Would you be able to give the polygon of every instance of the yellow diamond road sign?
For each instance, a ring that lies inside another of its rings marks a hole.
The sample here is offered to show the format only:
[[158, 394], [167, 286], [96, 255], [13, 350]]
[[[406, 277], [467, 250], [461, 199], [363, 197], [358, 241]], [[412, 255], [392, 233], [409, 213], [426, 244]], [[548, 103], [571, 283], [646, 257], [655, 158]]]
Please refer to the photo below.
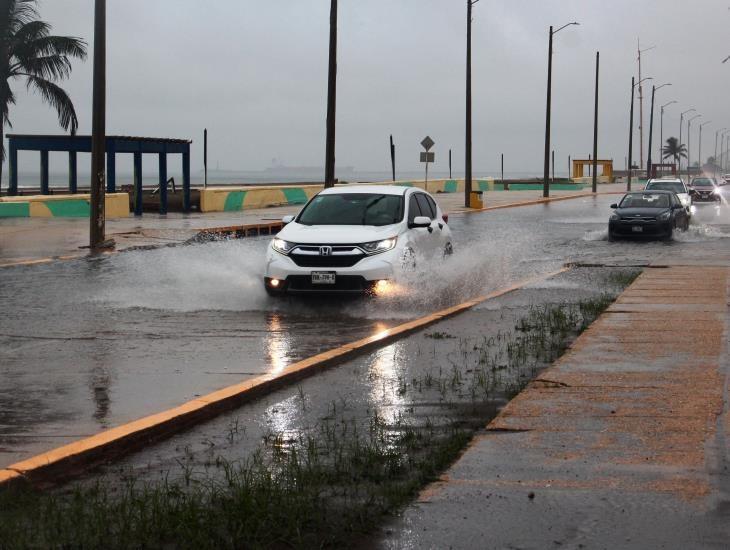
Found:
[[427, 152], [428, 151], [432, 148], [435, 143], [430, 137], [431, 136], [426, 136], [421, 143], [421, 144]]

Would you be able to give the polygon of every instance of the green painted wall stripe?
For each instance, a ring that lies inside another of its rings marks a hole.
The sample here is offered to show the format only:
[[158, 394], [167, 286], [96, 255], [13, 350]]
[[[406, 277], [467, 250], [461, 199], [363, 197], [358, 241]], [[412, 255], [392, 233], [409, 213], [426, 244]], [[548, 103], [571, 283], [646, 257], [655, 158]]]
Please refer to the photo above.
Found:
[[305, 204], [308, 200], [306, 193], [303, 189], [299, 188], [286, 188], [282, 190], [286, 198], [288, 204]]
[[224, 206], [224, 211], [228, 212], [237, 211], [242, 211], [245, 198], [247, 191], [234, 191], [227, 194]]
[[458, 187], [457, 186], [457, 182], [454, 180], [449, 180], [445, 182], [444, 187], [444, 192], [447, 193], [453, 193], [457, 192]]
[[46, 201], [43, 203], [50, 211], [53, 217], [90, 217], [90, 211], [89, 202], [85, 200], [59, 200], [57, 201]]
[[0, 202], [0, 218], [7, 217], [30, 217], [30, 206], [28, 202], [7, 202], [9, 203]]

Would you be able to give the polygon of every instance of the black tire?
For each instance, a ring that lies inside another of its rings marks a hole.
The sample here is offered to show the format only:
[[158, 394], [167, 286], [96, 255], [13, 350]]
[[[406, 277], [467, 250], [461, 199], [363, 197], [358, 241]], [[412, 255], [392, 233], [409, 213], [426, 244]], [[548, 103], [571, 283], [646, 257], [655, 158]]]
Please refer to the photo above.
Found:
[[616, 237], [614, 233], [610, 230], [608, 232], [608, 242], [614, 242], [616, 241]]
[[452, 243], [448, 242], [445, 246], [443, 256], [445, 258], [447, 258], [453, 255], [453, 248]]

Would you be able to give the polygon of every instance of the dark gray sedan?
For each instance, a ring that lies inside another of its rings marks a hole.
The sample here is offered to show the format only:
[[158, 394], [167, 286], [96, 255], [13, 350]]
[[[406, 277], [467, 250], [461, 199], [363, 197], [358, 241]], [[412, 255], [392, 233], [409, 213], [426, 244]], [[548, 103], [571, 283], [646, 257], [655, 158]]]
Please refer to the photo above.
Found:
[[611, 208], [615, 210], [609, 221], [608, 236], [610, 241], [620, 238], [633, 237], [671, 239], [674, 229], [686, 230], [689, 225], [689, 216], [676, 194], [670, 191], [654, 190], [648, 191], [627, 193], [618, 204], [612, 204]]

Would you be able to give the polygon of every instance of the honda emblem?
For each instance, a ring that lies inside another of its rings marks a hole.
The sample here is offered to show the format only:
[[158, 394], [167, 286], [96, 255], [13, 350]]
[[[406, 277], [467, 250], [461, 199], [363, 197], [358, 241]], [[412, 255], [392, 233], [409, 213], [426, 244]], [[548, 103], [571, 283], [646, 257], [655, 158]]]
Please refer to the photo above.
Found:
[[332, 254], [332, 247], [330, 246], [323, 246], [319, 247], [319, 255], [322, 256], [331, 256]]

